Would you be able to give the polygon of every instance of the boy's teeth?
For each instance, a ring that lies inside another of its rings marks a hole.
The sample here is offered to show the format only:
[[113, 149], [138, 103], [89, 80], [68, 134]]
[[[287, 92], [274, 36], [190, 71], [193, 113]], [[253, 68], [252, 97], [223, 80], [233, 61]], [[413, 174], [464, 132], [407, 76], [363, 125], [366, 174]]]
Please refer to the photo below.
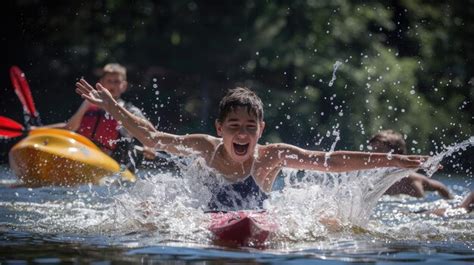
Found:
[[246, 154], [248, 148], [248, 144], [238, 144], [234, 143], [234, 149], [237, 154], [242, 155]]

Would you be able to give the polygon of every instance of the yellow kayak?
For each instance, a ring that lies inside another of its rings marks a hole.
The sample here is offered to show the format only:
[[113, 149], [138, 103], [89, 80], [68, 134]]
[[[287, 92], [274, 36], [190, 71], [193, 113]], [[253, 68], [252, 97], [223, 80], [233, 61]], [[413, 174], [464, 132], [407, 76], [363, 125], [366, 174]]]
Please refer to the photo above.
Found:
[[16, 175], [28, 186], [45, 186], [52, 185], [69, 186], [88, 183], [99, 184], [103, 182], [104, 177], [116, 176], [123, 180], [134, 182], [136, 178], [129, 170], [121, 170], [120, 165], [112, 158], [103, 152], [91, 141], [82, 135], [67, 130], [55, 129], [41, 128], [30, 131], [29, 135], [14, 146], [9, 153], [9, 160], [10, 166]]

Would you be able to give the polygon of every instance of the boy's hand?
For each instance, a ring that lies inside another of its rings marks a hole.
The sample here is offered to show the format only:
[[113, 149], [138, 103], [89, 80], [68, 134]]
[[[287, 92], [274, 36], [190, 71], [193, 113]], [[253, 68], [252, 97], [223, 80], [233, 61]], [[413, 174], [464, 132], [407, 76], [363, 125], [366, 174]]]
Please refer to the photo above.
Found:
[[396, 165], [397, 167], [406, 168], [417, 168], [421, 167], [424, 162], [429, 158], [429, 156], [409, 155], [393, 155], [395, 160], [396, 160]]
[[116, 103], [109, 91], [98, 82], [95, 89], [85, 80], [81, 78], [76, 84], [76, 92], [83, 98], [94, 104], [99, 106], [107, 110], [108, 107], [113, 105]]

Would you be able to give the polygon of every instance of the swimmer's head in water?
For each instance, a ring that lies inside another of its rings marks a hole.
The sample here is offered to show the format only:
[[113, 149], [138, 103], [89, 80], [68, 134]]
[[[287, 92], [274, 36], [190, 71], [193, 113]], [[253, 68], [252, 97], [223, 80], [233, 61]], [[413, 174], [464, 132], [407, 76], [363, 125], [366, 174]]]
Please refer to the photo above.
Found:
[[376, 134], [369, 140], [369, 144], [372, 148], [373, 151], [377, 152], [386, 153], [391, 152], [395, 154], [407, 154], [406, 142], [403, 138], [402, 134], [399, 133], [392, 130], [383, 130]]

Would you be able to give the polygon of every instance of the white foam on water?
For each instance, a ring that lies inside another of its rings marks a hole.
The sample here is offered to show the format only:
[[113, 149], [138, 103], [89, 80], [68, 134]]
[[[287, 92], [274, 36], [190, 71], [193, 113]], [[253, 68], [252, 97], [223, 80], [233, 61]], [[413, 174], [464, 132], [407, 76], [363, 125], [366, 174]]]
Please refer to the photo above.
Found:
[[[279, 233], [282, 238], [293, 240], [313, 240], [327, 236], [335, 230], [340, 230], [345, 227], [350, 228], [356, 226], [366, 228], [375, 206], [378, 200], [393, 183], [408, 175], [412, 171], [387, 168], [382, 169], [352, 172], [343, 174], [312, 172], [299, 173], [294, 170], [284, 170], [285, 186], [282, 191], [274, 191], [268, 204], [268, 208], [280, 225]], [[337, 223], [336, 227], [326, 224], [328, 219]]]
[[[376, 207], [374, 217], [368, 226], [369, 230], [391, 239], [398, 240], [435, 241], [455, 241], [474, 242], [474, 232], [472, 228], [474, 224], [474, 220], [471, 214], [466, 213], [465, 209], [456, 208], [464, 198], [471, 190], [465, 187], [462, 195], [455, 195], [453, 200], [447, 201], [436, 197], [435, 201], [427, 201], [417, 202], [419, 199], [406, 196], [396, 196], [398, 197], [385, 196]], [[446, 214], [443, 216], [425, 213], [418, 213], [422, 210], [431, 210], [440, 208], [446, 209]]]
[[[181, 167], [179, 172], [166, 173], [158, 171], [140, 179], [130, 187], [113, 185], [108, 187], [82, 186], [77, 189], [21, 189], [20, 201], [12, 202], [1, 202], [0, 206], [8, 210], [16, 221], [10, 225], [35, 232], [89, 235], [123, 236], [135, 233], [147, 236], [147, 243], [168, 242], [180, 242], [201, 243], [210, 242], [210, 233], [206, 228], [210, 222], [209, 215], [204, 213], [211, 195], [208, 184], [218, 180], [210, 172], [202, 159], [189, 158], [176, 163]], [[275, 242], [303, 242], [326, 241], [334, 236], [341, 239], [341, 229], [333, 230], [331, 226], [325, 225], [324, 219], [336, 220], [342, 230], [343, 235], [351, 237], [358, 228], [370, 232], [372, 236], [380, 237], [408, 239], [413, 238], [438, 238], [444, 234], [473, 239], [472, 218], [467, 221], [460, 217], [448, 225], [443, 218], [431, 218], [427, 220], [425, 216], [413, 213], [413, 201], [398, 201], [399, 197], [382, 198], [383, 204], [378, 203], [383, 193], [393, 184], [414, 170], [390, 168], [341, 173], [305, 172], [287, 169], [283, 170], [281, 175], [283, 187], [272, 192], [269, 200], [265, 202], [264, 207], [279, 225]], [[473, 145], [473, 136], [467, 141], [448, 147], [445, 152], [439, 153], [427, 162], [428, 168], [436, 167], [443, 157]], [[437, 201], [435, 206], [446, 206]], [[455, 203], [461, 200], [461, 196], [456, 198]]]

